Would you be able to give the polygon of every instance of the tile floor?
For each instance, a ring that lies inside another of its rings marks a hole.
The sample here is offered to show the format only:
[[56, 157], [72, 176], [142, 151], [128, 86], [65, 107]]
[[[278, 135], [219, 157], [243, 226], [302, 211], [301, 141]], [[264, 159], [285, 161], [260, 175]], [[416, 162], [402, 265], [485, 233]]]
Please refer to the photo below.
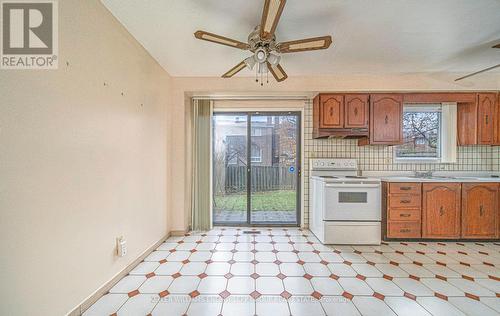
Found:
[[208, 232], [170, 238], [119, 282], [104, 296], [86, 311], [83, 315], [222, 315], [226, 316], [263, 315], [282, 316], [351, 315], [500, 315], [500, 243], [476, 243], [398, 242], [384, 243], [380, 246], [323, 246], [309, 231], [292, 228], [256, 228], [261, 234], [245, 234], [253, 228], [218, 228]]

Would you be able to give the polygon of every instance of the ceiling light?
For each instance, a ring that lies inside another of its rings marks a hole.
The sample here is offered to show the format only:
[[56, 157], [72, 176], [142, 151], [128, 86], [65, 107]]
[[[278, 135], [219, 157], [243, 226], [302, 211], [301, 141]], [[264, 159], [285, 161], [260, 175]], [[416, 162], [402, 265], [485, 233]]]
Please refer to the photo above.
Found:
[[245, 65], [250, 69], [253, 70], [254, 66], [255, 66], [256, 62], [255, 58], [252, 56], [247, 58], [244, 61]]
[[280, 56], [273, 54], [269, 54], [267, 61], [272, 65], [275, 66], [279, 64], [281, 59], [281, 56]]

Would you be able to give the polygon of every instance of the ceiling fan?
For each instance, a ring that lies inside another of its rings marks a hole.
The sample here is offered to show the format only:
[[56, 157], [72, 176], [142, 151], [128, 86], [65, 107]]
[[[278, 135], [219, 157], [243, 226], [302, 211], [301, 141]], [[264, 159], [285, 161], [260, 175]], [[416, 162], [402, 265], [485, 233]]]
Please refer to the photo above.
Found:
[[244, 50], [252, 51], [253, 55], [247, 58], [222, 75], [223, 78], [231, 78], [246, 67], [253, 70], [256, 66], [256, 80], [258, 83], [260, 74], [260, 84], [263, 85], [263, 76], [271, 72], [276, 81], [281, 82], [287, 79], [288, 76], [280, 64], [281, 54], [326, 49], [331, 45], [332, 41], [331, 36], [324, 36], [284, 42], [276, 42], [275, 31], [287, 0], [265, 0], [261, 22], [250, 34], [246, 43], [211, 33], [200, 30], [194, 33], [196, 38]]
[[[459, 78], [455, 79], [455, 81], [460, 81], [460, 80], [468, 78], [494, 69], [500, 67], [500, 64], [498, 64], [481, 70], [464, 76]], [[498, 44], [494, 46], [491, 48], [495, 48], [500, 49], [500, 44]]]

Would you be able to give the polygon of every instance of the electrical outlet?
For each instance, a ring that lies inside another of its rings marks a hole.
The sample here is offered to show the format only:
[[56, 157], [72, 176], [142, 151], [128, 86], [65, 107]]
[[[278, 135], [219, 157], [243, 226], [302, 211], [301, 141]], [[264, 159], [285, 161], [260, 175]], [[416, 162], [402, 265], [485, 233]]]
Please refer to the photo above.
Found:
[[120, 257], [124, 257], [127, 253], [127, 244], [125, 239], [123, 236], [119, 236], [121, 237], [116, 238], [116, 243], [117, 255]]

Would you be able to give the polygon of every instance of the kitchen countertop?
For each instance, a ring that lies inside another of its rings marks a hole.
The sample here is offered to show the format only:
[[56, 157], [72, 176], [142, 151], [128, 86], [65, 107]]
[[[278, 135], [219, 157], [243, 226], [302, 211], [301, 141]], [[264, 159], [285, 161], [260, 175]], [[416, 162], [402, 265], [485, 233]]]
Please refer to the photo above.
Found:
[[[497, 171], [491, 172], [476, 172], [478, 173], [470, 172], [437, 172], [433, 174], [433, 177], [429, 178], [423, 178], [415, 177], [413, 172], [368, 172], [363, 172], [363, 176], [367, 176], [379, 178], [383, 181], [388, 182], [425, 182], [429, 183], [442, 182], [460, 182], [479, 183], [477, 182], [486, 183], [488, 182], [493, 183], [500, 183], [500, 175]], [[491, 177], [496, 176], [498, 177]]]

